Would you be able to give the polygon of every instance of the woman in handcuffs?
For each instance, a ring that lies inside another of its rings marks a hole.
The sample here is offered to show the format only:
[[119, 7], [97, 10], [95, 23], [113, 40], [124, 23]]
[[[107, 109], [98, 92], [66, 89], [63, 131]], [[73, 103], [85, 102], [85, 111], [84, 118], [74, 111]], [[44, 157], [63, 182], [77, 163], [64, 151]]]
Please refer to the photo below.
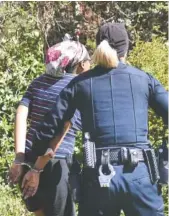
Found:
[[[32, 212], [37, 216], [74, 216], [75, 214], [74, 204], [72, 200], [71, 193], [69, 188], [68, 179], [69, 170], [66, 158], [71, 157], [74, 150], [76, 131], [81, 129], [81, 122], [79, 112], [77, 111], [71, 121], [66, 123], [63, 131], [50, 144], [50, 148], [44, 156], [36, 158], [31, 149], [32, 139], [37, 128], [45, 115], [52, 107], [55, 102], [57, 97], [63, 88], [73, 79], [75, 75], [82, 73], [90, 69], [90, 57], [85, 47], [80, 42], [71, 40], [66, 40], [49, 48], [46, 54], [46, 72], [34, 80], [29, 86], [25, 94], [20, 102], [16, 112], [15, 131], [15, 152], [16, 156], [9, 172], [9, 181], [14, 184], [19, 183], [27, 209]], [[28, 132], [26, 134], [27, 128], [27, 120], [30, 121]]]

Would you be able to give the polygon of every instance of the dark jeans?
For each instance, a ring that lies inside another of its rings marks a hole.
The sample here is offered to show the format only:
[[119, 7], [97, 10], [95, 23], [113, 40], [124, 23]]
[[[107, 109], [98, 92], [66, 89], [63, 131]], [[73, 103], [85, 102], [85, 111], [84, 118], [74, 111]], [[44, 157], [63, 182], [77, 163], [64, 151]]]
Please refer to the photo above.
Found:
[[[41, 173], [39, 187], [37, 192], [34, 196], [27, 199], [25, 201], [26, 206], [29, 211], [34, 212], [41, 209], [44, 210], [46, 216], [73, 216], [75, 215], [75, 211], [74, 204], [72, 200], [71, 194], [68, 181], [69, 175], [69, 170], [65, 159], [51, 159], [45, 167], [44, 172]], [[25, 173], [28, 172], [26, 168]]]
[[84, 170], [84, 175], [83, 194], [81, 202], [79, 206], [79, 216], [119, 216], [122, 209], [126, 216], [164, 216], [163, 210], [164, 206], [162, 197], [159, 189], [157, 185], [152, 183], [151, 184], [146, 164], [142, 162], [133, 170], [127, 168], [122, 165], [114, 166], [116, 171], [116, 175], [112, 179], [109, 188], [100, 188], [97, 175], [97, 171], [89, 170]]

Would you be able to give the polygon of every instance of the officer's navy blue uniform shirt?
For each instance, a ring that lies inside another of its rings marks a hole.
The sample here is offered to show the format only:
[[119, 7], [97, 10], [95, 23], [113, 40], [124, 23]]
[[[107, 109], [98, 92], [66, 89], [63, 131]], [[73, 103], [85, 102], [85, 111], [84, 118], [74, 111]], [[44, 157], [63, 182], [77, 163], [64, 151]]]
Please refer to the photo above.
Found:
[[48, 112], [43, 122], [35, 135], [33, 148], [37, 155], [43, 155], [48, 146], [47, 145], [52, 138], [61, 132], [65, 121], [71, 119], [76, 109], [80, 110], [82, 121], [83, 132], [90, 132], [92, 139], [96, 143], [96, 147], [105, 147], [113, 145], [138, 144], [144, 144], [148, 143], [147, 137], [148, 133], [148, 107], [150, 106], [156, 113], [162, 117], [165, 124], [167, 124], [168, 118], [168, 96], [166, 91], [158, 81], [150, 75], [134, 67], [120, 63], [116, 69], [106, 69], [98, 66], [91, 70], [80, 75], [71, 81], [66, 88], [62, 91], [55, 104], [51, 112]]

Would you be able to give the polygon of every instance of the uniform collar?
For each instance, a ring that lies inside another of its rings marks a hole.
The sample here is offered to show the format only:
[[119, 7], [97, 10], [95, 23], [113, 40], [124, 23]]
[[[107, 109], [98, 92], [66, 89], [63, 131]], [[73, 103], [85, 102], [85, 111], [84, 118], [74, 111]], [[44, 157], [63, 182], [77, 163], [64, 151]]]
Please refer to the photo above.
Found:
[[100, 66], [96, 66], [95, 69], [103, 73], [104, 72], [105, 73], [110, 71], [114, 69], [126, 68], [127, 66], [124, 62], [120, 61], [119, 62], [117, 68], [107, 68]]

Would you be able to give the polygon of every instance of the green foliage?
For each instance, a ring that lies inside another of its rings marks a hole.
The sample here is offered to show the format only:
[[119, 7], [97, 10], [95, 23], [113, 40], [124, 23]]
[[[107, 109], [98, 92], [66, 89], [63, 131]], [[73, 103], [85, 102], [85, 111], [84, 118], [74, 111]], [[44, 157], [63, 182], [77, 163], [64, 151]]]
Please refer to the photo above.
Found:
[[[44, 71], [43, 58], [43, 45], [37, 25], [34, 12], [30, 7], [29, 13], [21, 7], [16, 7], [11, 3], [7, 4], [0, 8], [0, 17], [3, 21], [1, 30], [0, 35], [0, 78], [0, 141], [1, 145], [0, 154], [0, 158], [1, 176], [7, 167], [7, 165], [11, 160], [13, 152], [13, 132], [14, 118], [16, 110], [17, 105], [19, 101], [24, 93], [29, 83], [37, 76]], [[5, 156], [8, 155], [8, 158]]]
[[[20, 194], [16, 188], [12, 189], [4, 183], [7, 170], [13, 158], [14, 151], [13, 134], [14, 117], [17, 105], [29, 84], [32, 80], [44, 71], [44, 66], [43, 62], [44, 56], [43, 38], [48, 38], [48, 44], [51, 45], [61, 38], [65, 32], [74, 32], [76, 26], [80, 24], [80, 29], [84, 30], [87, 39], [86, 43], [89, 49], [93, 51], [95, 47], [94, 36], [100, 21], [96, 20], [105, 20], [113, 17], [113, 21], [125, 21], [128, 28], [130, 30], [132, 39], [138, 38], [145, 41], [137, 41], [136, 45], [130, 54], [128, 59], [131, 64], [153, 74], [157, 78], [167, 87], [167, 73], [168, 69], [167, 60], [167, 48], [164, 42], [166, 40], [167, 10], [167, 2], [82, 2], [82, 14], [77, 14], [75, 8], [78, 3], [72, 2], [1, 2], [0, 11], [0, 192], [1, 196], [0, 201], [0, 211], [3, 216], [17, 215], [29, 215], [21, 203], [21, 199]], [[163, 132], [161, 119], [156, 116], [151, 110], [149, 117], [150, 121], [149, 127], [150, 131], [150, 140], [155, 147], [159, 145]], [[81, 133], [77, 138], [76, 146], [75, 150], [78, 154], [80, 160], [82, 157], [82, 148]], [[166, 187], [163, 191], [166, 207], [167, 205], [167, 198]], [[87, 13], [87, 7], [92, 8], [92, 15], [90, 18]], [[154, 34], [161, 38], [155, 38], [151, 41]], [[167, 213], [167, 206], [165, 212]]]
[[[152, 42], [147, 42], [139, 41], [136, 43], [136, 47], [132, 50], [129, 56], [128, 61], [133, 65], [151, 74], [156, 78], [164, 85], [167, 90], [168, 86], [168, 66], [167, 62], [168, 56], [167, 46], [164, 41], [160, 38], [154, 38]], [[155, 115], [155, 113], [151, 110], [149, 113], [149, 138], [152, 143], [155, 147], [160, 143], [164, 134], [162, 119]]]
[[0, 201], [0, 215], [7, 216], [31, 216], [32, 214], [27, 212], [22, 202], [21, 196], [18, 194], [14, 194], [14, 193], [13, 189], [4, 183], [1, 177], [0, 178], [0, 192], [1, 196]]
[[37, 26], [35, 11], [31, 9], [31, 3], [29, 6], [29, 12], [23, 9], [22, 6], [15, 6], [11, 3], [7, 4], [0, 8], [0, 20], [2, 20], [0, 32], [0, 66], [0, 175], [4, 180], [0, 179], [0, 192], [1, 196], [0, 201], [0, 214], [4, 216], [15, 216], [22, 215], [20, 216], [31, 215], [25, 209], [19, 192], [17, 188], [12, 189], [4, 183], [6, 180], [6, 175], [9, 165], [13, 159], [14, 153], [13, 130], [14, 132], [14, 118], [17, 105], [29, 84], [32, 80], [44, 71], [43, 56], [43, 42], [40, 35], [40, 31]]
[[128, 59], [131, 64], [147, 72], [148, 72], [159, 79], [164, 86], [167, 87], [168, 66], [167, 62], [168, 56], [167, 46], [165, 42], [165, 41], [160, 38], [158, 38], [154, 37], [152, 41], [152, 42], [137, 41], [135, 47], [131, 52]]

